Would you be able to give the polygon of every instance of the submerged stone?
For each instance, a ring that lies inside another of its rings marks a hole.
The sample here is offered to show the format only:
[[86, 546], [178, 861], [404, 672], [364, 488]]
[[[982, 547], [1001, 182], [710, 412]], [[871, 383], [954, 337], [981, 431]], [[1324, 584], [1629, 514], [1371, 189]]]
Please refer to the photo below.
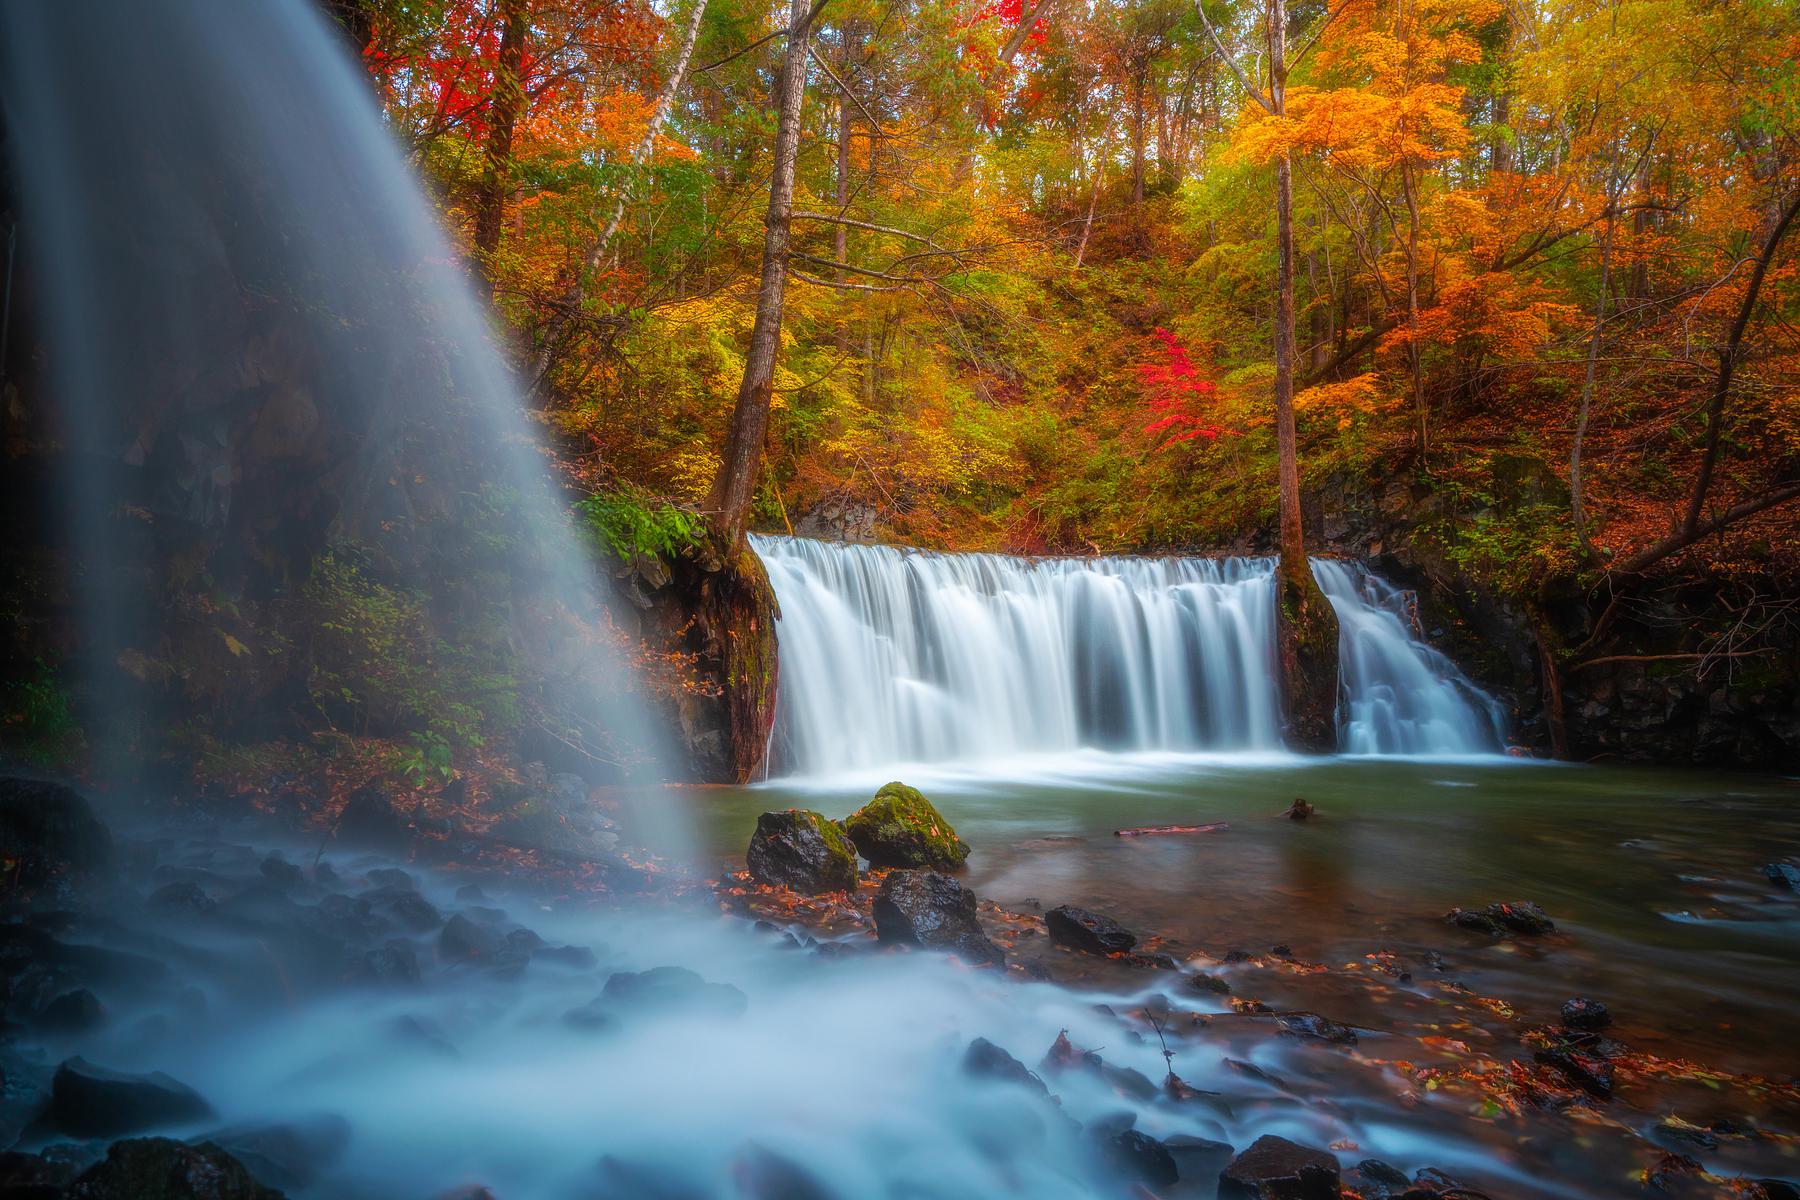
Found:
[[977, 918], [975, 893], [955, 879], [934, 871], [897, 871], [887, 877], [871, 906], [878, 939], [884, 943], [908, 944], [947, 951], [974, 965], [1003, 964], [1005, 953], [988, 939]]
[[1764, 873], [1770, 884], [1788, 891], [1800, 892], [1800, 868], [1788, 862], [1772, 862], [1765, 866]]
[[1452, 909], [1445, 919], [1459, 927], [1496, 936], [1512, 933], [1535, 936], [1554, 933], [1555, 924], [1537, 904], [1527, 901], [1493, 903], [1479, 910]]
[[1154, 1188], [1166, 1188], [1174, 1185], [1181, 1176], [1175, 1157], [1161, 1141], [1136, 1129], [1127, 1129], [1101, 1138], [1099, 1145], [1102, 1156], [1119, 1174]]
[[50, 1125], [74, 1137], [112, 1137], [199, 1120], [214, 1115], [211, 1106], [191, 1088], [160, 1072], [136, 1075], [106, 1070], [77, 1057], [61, 1063], [52, 1081], [51, 1099], [44, 1115]]
[[1610, 1013], [1603, 1003], [1578, 996], [1564, 1003], [1560, 1012], [1562, 1024], [1567, 1028], [1582, 1031], [1594, 1031], [1610, 1026], [1612, 1019]]
[[1339, 1193], [1339, 1166], [1336, 1159], [1327, 1152], [1303, 1146], [1278, 1136], [1264, 1135], [1230, 1162], [1220, 1174], [1218, 1193], [1220, 1200], [1336, 1200]]
[[741, 990], [730, 984], [709, 982], [692, 970], [677, 966], [660, 966], [640, 972], [617, 972], [609, 976], [601, 991], [600, 1002], [614, 1009], [635, 1009], [659, 1012], [693, 1012], [727, 1016], [742, 1014], [747, 1007], [747, 998]]
[[1020, 1061], [1002, 1048], [985, 1038], [977, 1037], [970, 1044], [965, 1053], [962, 1064], [963, 1071], [972, 1077], [1016, 1084], [1041, 1094], [1049, 1094], [1046, 1085]]
[[751, 876], [760, 882], [809, 894], [854, 890], [858, 880], [855, 849], [837, 825], [815, 811], [793, 809], [761, 813], [745, 859]]
[[1359, 1037], [1354, 1028], [1310, 1012], [1285, 1012], [1277, 1014], [1277, 1019], [1286, 1033], [1304, 1039], [1318, 1040], [1345, 1045], [1356, 1045]]
[[1080, 951], [1103, 955], [1128, 952], [1136, 945], [1137, 937], [1110, 918], [1075, 906], [1064, 905], [1047, 911], [1044, 919], [1052, 942]]
[[951, 869], [962, 866], [971, 850], [968, 844], [959, 838], [949, 823], [918, 790], [899, 782], [890, 782], [879, 789], [873, 799], [843, 822], [845, 831], [863, 857], [876, 867]]

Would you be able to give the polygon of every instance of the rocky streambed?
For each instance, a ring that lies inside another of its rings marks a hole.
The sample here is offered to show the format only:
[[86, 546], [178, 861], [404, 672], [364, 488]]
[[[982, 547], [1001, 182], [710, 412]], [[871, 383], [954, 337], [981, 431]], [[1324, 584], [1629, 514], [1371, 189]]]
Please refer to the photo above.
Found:
[[81, 796], [49, 784], [0, 784], [9, 890], [0, 946], [4, 967], [0, 1195], [55, 1197], [813, 1197], [1490, 1195], [1790, 1194], [1798, 1100], [1792, 1080], [1726, 1072], [1641, 1043], [1636, 1018], [1654, 996], [1569, 996], [1568, 1006], [1522, 1011], [1457, 979], [1476, 948], [1529, 954], [1581, 934], [1509, 896], [1473, 896], [1457, 915], [1433, 914], [1443, 949], [1315, 959], [1301, 929], [1288, 945], [1240, 944], [1227, 913], [1205, 946], [1119, 921], [1077, 884], [1033, 903], [980, 900], [968, 883], [985, 850], [913, 789], [884, 789], [844, 822], [771, 808], [756, 833], [748, 873], [688, 880], [618, 855], [606, 816], [582, 796], [557, 798], [579, 831], [558, 855], [388, 818], [372, 796], [325, 838], [241, 814], [175, 823], [97, 818]]

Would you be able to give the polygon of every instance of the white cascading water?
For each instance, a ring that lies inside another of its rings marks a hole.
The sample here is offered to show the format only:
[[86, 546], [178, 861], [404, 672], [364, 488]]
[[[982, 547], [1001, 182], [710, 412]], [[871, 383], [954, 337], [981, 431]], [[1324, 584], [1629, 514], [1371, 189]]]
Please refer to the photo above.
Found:
[[[1279, 692], [1275, 683], [1272, 561], [1246, 558], [1022, 558], [988, 554], [940, 554], [886, 546], [761, 537], [754, 539], [780, 603], [781, 678], [775, 754], [779, 770], [826, 775], [900, 762], [945, 762], [1069, 750], [1269, 752], [1282, 750]], [[1347, 754], [1470, 755], [1501, 750], [1503, 710], [1417, 635], [1406, 618], [1408, 597], [1356, 564], [1317, 559], [1314, 574], [1339, 613], [1342, 633], [1341, 745]]]

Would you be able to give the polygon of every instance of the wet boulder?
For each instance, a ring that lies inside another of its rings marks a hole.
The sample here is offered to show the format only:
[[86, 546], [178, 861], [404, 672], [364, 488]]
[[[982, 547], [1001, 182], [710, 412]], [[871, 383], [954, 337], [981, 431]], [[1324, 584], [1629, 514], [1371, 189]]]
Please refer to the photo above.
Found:
[[1083, 952], [1102, 955], [1129, 952], [1136, 945], [1137, 937], [1110, 918], [1075, 906], [1063, 905], [1045, 912], [1044, 920], [1053, 943]]
[[463, 914], [457, 914], [448, 921], [440, 932], [437, 941], [437, 956], [440, 962], [470, 964], [494, 969], [504, 974], [520, 972], [529, 961], [530, 953], [495, 930], [471, 920]]
[[955, 879], [934, 871], [896, 871], [887, 877], [871, 906], [878, 939], [884, 943], [913, 945], [950, 952], [971, 965], [998, 965], [1004, 963], [1005, 953], [988, 938], [977, 920], [975, 893]]
[[1047, 1094], [1047, 1088], [1041, 1079], [1007, 1051], [985, 1038], [977, 1037], [971, 1042], [964, 1055], [962, 1069], [965, 1074], [975, 1078], [1017, 1084], [1040, 1094]]
[[217, 902], [197, 883], [190, 881], [176, 881], [165, 885], [150, 894], [146, 903], [151, 910], [176, 916], [189, 917], [205, 916], [217, 910]]
[[56, 997], [38, 1013], [34, 1023], [37, 1030], [54, 1035], [78, 1035], [94, 1031], [104, 1025], [106, 1018], [104, 1008], [91, 990], [83, 988], [64, 993]]
[[0, 903], [28, 900], [46, 893], [61, 894], [71, 881], [101, 869], [111, 861], [113, 848], [110, 832], [95, 817], [87, 801], [77, 792], [61, 783], [0, 776], [0, 859], [8, 862], [4, 885], [0, 885]]
[[1336, 1200], [1339, 1194], [1339, 1166], [1335, 1157], [1324, 1151], [1306, 1147], [1279, 1136], [1264, 1135], [1230, 1161], [1220, 1174], [1218, 1193], [1220, 1200]]
[[749, 873], [760, 882], [808, 894], [854, 890], [858, 879], [855, 848], [837, 825], [820, 814], [804, 809], [761, 813], [746, 856]]
[[240, 1126], [219, 1130], [191, 1144], [211, 1143], [239, 1160], [258, 1180], [282, 1188], [301, 1189], [312, 1185], [321, 1170], [335, 1164], [349, 1144], [352, 1126], [343, 1118], [329, 1113], [278, 1124]]
[[78, 1170], [71, 1164], [43, 1156], [12, 1151], [0, 1152], [0, 1196], [12, 1200], [62, 1200], [66, 1187]]
[[1551, 1068], [1570, 1082], [1597, 1098], [1606, 1099], [1611, 1097], [1614, 1084], [1614, 1070], [1611, 1062], [1574, 1041], [1561, 1041], [1546, 1046], [1533, 1053], [1536, 1061]]
[[681, 1012], [728, 1016], [740, 1015], [747, 1007], [747, 998], [741, 990], [730, 984], [709, 982], [692, 970], [677, 966], [660, 966], [640, 972], [614, 972], [602, 987], [601, 1000], [613, 1008], [659, 1012]]
[[1773, 862], [1766, 865], [1764, 869], [1765, 876], [1772, 885], [1791, 892], [1800, 892], [1800, 868], [1789, 862]]
[[282, 1193], [261, 1185], [243, 1164], [212, 1142], [190, 1145], [163, 1138], [144, 1138], [115, 1142], [108, 1150], [106, 1159], [79, 1176], [66, 1192], [67, 1200], [283, 1200]]
[[1587, 1032], [1597, 1031], [1611, 1025], [1612, 1018], [1605, 1004], [1586, 998], [1578, 997], [1569, 1000], [1562, 1005], [1560, 1013], [1561, 1021], [1565, 1028]]
[[1356, 1045], [1359, 1037], [1354, 1028], [1310, 1012], [1281, 1012], [1275, 1016], [1285, 1033], [1306, 1040], [1316, 1040], [1345, 1045]]
[[844, 829], [858, 852], [873, 866], [899, 868], [954, 869], [965, 863], [971, 847], [957, 836], [950, 824], [918, 790], [900, 782], [890, 782], [879, 789], [873, 799], [844, 821]]
[[1509, 933], [1533, 936], [1545, 935], [1555, 931], [1555, 924], [1537, 904], [1527, 901], [1493, 903], [1480, 910], [1452, 909], [1445, 919], [1459, 927], [1499, 937]]
[[1152, 1188], [1168, 1188], [1181, 1178], [1176, 1159], [1161, 1141], [1136, 1129], [1126, 1129], [1100, 1137], [1099, 1144], [1101, 1156], [1115, 1172], [1124, 1177]]
[[416, 985], [421, 981], [421, 972], [417, 956], [412, 944], [402, 939], [391, 939], [384, 946], [364, 952], [353, 962], [350, 974], [355, 981], [379, 986], [402, 987]]
[[151, 1129], [193, 1122], [214, 1115], [211, 1106], [191, 1088], [162, 1073], [135, 1075], [103, 1069], [78, 1057], [61, 1063], [52, 1081], [50, 1101], [44, 1115], [48, 1124], [61, 1132], [79, 1138], [116, 1137]]
[[421, 933], [436, 929], [445, 922], [437, 908], [411, 887], [398, 887], [388, 886], [374, 889], [360, 898], [366, 901], [370, 909], [389, 918], [402, 928], [415, 933]]

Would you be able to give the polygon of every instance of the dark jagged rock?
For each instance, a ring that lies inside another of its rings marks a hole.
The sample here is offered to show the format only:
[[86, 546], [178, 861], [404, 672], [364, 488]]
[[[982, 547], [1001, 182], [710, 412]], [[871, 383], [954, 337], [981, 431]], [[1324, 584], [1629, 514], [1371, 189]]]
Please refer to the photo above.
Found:
[[963, 1071], [972, 1077], [1016, 1084], [1041, 1094], [1049, 1094], [1046, 1085], [1020, 1061], [1002, 1048], [985, 1038], [977, 1037], [970, 1044], [965, 1053], [962, 1064]]
[[1800, 1186], [1788, 1180], [1768, 1178], [1756, 1180], [1755, 1185], [1760, 1191], [1764, 1200], [1800, 1200]]
[[350, 1142], [351, 1124], [337, 1115], [324, 1114], [288, 1123], [228, 1128], [194, 1140], [194, 1144], [211, 1143], [235, 1157], [260, 1181], [285, 1189], [301, 1189], [311, 1186], [322, 1170], [336, 1162]]
[[765, 884], [782, 886], [807, 894], [854, 890], [858, 879], [855, 849], [839, 827], [817, 812], [794, 810], [761, 813], [746, 856], [747, 866], [753, 878]]
[[151, 894], [147, 901], [148, 907], [154, 911], [185, 916], [203, 916], [211, 913], [217, 909], [217, 902], [196, 883], [189, 881], [177, 881], [165, 885]]
[[305, 882], [304, 873], [298, 865], [289, 862], [278, 854], [272, 853], [261, 862], [259, 870], [260, 874], [273, 885], [284, 890], [290, 890], [303, 886]]
[[840, 1200], [837, 1194], [822, 1184], [811, 1172], [792, 1160], [751, 1142], [735, 1159], [732, 1172], [743, 1200]]
[[952, 826], [918, 790], [897, 781], [882, 786], [871, 801], [844, 821], [844, 830], [859, 852], [875, 867], [953, 869], [964, 864], [971, 848], [957, 836]]
[[1769, 882], [1775, 886], [1791, 892], [1800, 892], [1800, 868], [1788, 862], [1773, 862], [1765, 865], [1764, 872]]
[[421, 972], [416, 953], [411, 943], [400, 939], [392, 939], [385, 946], [364, 952], [357, 961], [353, 976], [359, 982], [388, 986], [411, 986], [421, 982]]
[[62, 1200], [66, 1186], [76, 1176], [77, 1170], [73, 1165], [39, 1155], [0, 1151], [0, 1196], [10, 1200]]
[[44, 1114], [50, 1126], [74, 1137], [116, 1137], [151, 1129], [193, 1122], [214, 1115], [211, 1107], [196, 1091], [160, 1072], [135, 1076], [100, 1068], [78, 1057], [62, 1062], [52, 1081], [50, 1102]]
[[88, 989], [78, 989], [56, 996], [37, 1016], [33, 1024], [39, 1031], [52, 1034], [67, 1035], [86, 1033], [101, 1027], [105, 1022], [105, 1012], [97, 997]]
[[395, 850], [404, 848], [410, 840], [410, 829], [405, 819], [395, 808], [390, 798], [374, 784], [369, 784], [352, 794], [339, 813], [334, 829], [337, 840], [376, 849]]
[[1220, 1174], [1218, 1194], [1221, 1200], [1336, 1200], [1339, 1192], [1339, 1167], [1335, 1158], [1327, 1152], [1303, 1146], [1278, 1136], [1264, 1135], [1230, 1162]]
[[147, 1138], [118, 1141], [108, 1148], [106, 1159], [81, 1175], [68, 1189], [67, 1200], [283, 1200], [282, 1194], [259, 1183], [244, 1165], [220, 1147], [209, 1142], [189, 1145], [163, 1138]]
[[1612, 1018], [1606, 1006], [1601, 1002], [1578, 997], [1564, 1003], [1560, 1013], [1562, 1024], [1569, 1029], [1584, 1031], [1596, 1031], [1610, 1025]]
[[1205, 973], [1195, 973], [1189, 980], [1190, 985], [1197, 991], [1214, 993], [1220, 995], [1229, 995], [1232, 991], [1230, 984], [1216, 976]]
[[418, 933], [427, 932], [437, 928], [445, 922], [438, 909], [411, 887], [389, 887], [379, 888], [360, 898], [366, 900], [371, 910], [387, 916], [404, 929]]
[[1102, 1138], [1099, 1145], [1102, 1156], [1119, 1174], [1154, 1188], [1166, 1188], [1175, 1184], [1181, 1176], [1175, 1158], [1160, 1140], [1135, 1129], [1127, 1129]]
[[1533, 936], [1548, 934], [1555, 931], [1555, 924], [1536, 903], [1526, 901], [1492, 903], [1480, 910], [1452, 909], [1446, 919], [1459, 927], [1496, 936], [1512, 933]]
[[972, 891], [955, 879], [934, 871], [897, 871], [887, 876], [871, 906], [878, 939], [884, 943], [906, 944], [947, 951], [974, 965], [998, 965], [1004, 963], [1005, 953], [988, 938], [976, 917], [976, 897]]
[[1358, 1041], [1358, 1035], [1354, 1028], [1310, 1012], [1285, 1012], [1277, 1014], [1277, 1020], [1286, 1033], [1305, 1039], [1319, 1040], [1346, 1045], [1355, 1045]]
[[366, 872], [366, 878], [371, 887], [376, 889], [391, 890], [417, 891], [417, 882], [408, 872], [395, 868], [377, 868]]
[[1359, 1192], [1372, 1200], [1384, 1200], [1388, 1197], [1401, 1195], [1412, 1189], [1412, 1182], [1402, 1171], [1381, 1160], [1369, 1159], [1359, 1163], [1355, 1169]]
[[678, 966], [662, 966], [639, 972], [616, 972], [607, 979], [598, 1000], [608, 1007], [617, 1010], [631, 1009], [644, 1011], [701, 1013], [722, 1016], [736, 1016], [747, 1009], [747, 998], [741, 990], [730, 984], [708, 982], [694, 971]]
[[1612, 1096], [1614, 1077], [1612, 1064], [1602, 1057], [1585, 1051], [1570, 1042], [1548, 1046], [1535, 1052], [1536, 1061], [1548, 1066], [1591, 1095], [1604, 1099]]
[[1717, 1149], [1720, 1143], [1718, 1135], [1711, 1130], [1691, 1123], [1674, 1116], [1664, 1117], [1654, 1128], [1652, 1133], [1656, 1140], [1665, 1144], [1676, 1143], [1708, 1150]]
[[1137, 942], [1138, 938], [1110, 918], [1078, 907], [1062, 905], [1045, 912], [1044, 919], [1051, 941], [1078, 951], [1102, 955], [1130, 952]]
[[0, 890], [0, 903], [22, 901], [62, 892], [72, 880], [100, 870], [112, 860], [112, 837], [80, 794], [61, 783], [0, 776], [0, 859], [9, 863]]
[[450, 962], [472, 962], [490, 964], [496, 961], [509, 950], [504, 938], [493, 930], [478, 924], [461, 914], [456, 914], [446, 923], [437, 940], [437, 950], [439, 959]]

